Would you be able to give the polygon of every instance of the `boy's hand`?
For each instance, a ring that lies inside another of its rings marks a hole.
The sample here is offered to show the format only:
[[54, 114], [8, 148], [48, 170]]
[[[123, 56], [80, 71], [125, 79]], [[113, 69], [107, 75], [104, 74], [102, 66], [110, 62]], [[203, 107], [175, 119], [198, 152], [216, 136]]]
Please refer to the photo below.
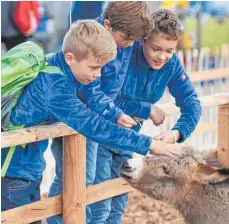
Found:
[[161, 109], [154, 105], [151, 105], [151, 108], [150, 119], [153, 121], [154, 125], [158, 126], [164, 122], [165, 116], [165, 112]]
[[183, 149], [182, 151], [182, 147], [176, 144], [169, 144], [159, 141], [153, 141], [151, 144], [149, 153], [151, 154], [164, 155], [171, 157], [173, 157], [177, 155], [182, 155]]
[[153, 137], [154, 140], [159, 140], [165, 143], [169, 143], [172, 144], [176, 142], [176, 141], [180, 139], [181, 135], [180, 137], [180, 132], [177, 130], [173, 130], [175, 131], [168, 131], [162, 132], [162, 133], [158, 135]]
[[121, 114], [118, 118], [116, 123], [121, 126], [125, 128], [131, 128], [135, 125], [137, 124], [131, 117], [125, 114]]

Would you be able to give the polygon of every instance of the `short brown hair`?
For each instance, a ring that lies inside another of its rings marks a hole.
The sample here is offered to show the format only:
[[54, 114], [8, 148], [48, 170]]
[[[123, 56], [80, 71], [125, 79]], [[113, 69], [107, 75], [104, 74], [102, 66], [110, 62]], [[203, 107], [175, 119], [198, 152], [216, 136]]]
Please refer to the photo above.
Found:
[[62, 48], [64, 53], [65, 54], [69, 52], [73, 53], [77, 60], [82, 60], [86, 58], [90, 52], [92, 53], [95, 58], [103, 63], [107, 63], [108, 61], [113, 60], [116, 56], [117, 50], [117, 46], [110, 32], [105, 29], [102, 25], [97, 22], [93, 20], [79, 20], [71, 24], [69, 31], [65, 35]]
[[161, 36], [162, 35], [165, 39], [170, 40], [176, 40], [180, 37], [181, 33], [181, 28], [179, 19], [175, 13], [171, 11], [164, 9], [162, 9], [152, 13], [151, 17], [153, 21], [154, 25], [154, 28], [152, 29], [152, 33], [155, 33]]
[[116, 1], [112, 2], [109, 2], [103, 13], [103, 19], [107, 19], [110, 21], [111, 25], [112, 28], [117, 31], [123, 32], [126, 36], [128, 38], [137, 39], [141, 39], [146, 38], [150, 35], [152, 28], [152, 22], [150, 16], [150, 12], [146, 2], [138, 1]]

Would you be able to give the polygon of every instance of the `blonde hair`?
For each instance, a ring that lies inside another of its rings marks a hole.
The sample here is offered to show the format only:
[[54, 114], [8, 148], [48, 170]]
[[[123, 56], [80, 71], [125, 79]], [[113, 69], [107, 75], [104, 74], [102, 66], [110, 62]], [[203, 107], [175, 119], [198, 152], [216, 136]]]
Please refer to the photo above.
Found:
[[97, 22], [93, 20], [79, 20], [71, 24], [69, 31], [66, 34], [64, 38], [63, 45], [62, 49], [65, 54], [70, 52], [73, 53], [77, 60], [81, 61], [87, 57], [90, 52], [98, 61], [104, 63], [113, 60], [116, 56], [117, 51], [117, 47], [115, 42], [112, 36], [109, 31], [108, 31], [101, 25]]
[[108, 19], [110, 22], [111, 26], [114, 30], [119, 31], [125, 33], [125, 34], [127, 38], [138, 39], [142, 39], [147, 38], [150, 34], [153, 26], [152, 21], [150, 16], [150, 12], [146, 2], [140, 1], [116, 1], [112, 2], [109, 2], [103, 13], [103, 20]]

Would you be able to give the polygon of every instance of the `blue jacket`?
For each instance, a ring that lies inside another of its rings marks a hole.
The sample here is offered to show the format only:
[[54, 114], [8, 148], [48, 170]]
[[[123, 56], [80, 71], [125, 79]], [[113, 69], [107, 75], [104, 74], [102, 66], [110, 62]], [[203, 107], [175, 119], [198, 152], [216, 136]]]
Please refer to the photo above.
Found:
[[[139, 135], [133, 131], [129, 131], [113, 124], [89, 109], [77, 96], [77, 94], [80, 84], [73, 75], [70, 70], [65, 61], [63, 53], [61, 51], [52, 56], [48, 61], [48, 63], [59, 67], [65, 75], [40, 73], [36, 79], [25, 89], [16, 106], [12, 113], [11, 118], [13, 125], [17, 125], [24, 124], [28, 127], [36, 125], [45, 121], [51, 123], [58, 121], [62, 121], [69, 126], [92, 140], [108, 146], [109, 147], [119, 148], [136, 152], [144, 155], [147, 153], [152, 140], [150, 137]], [[48, 141], [42, 141], [28, 144], [26, 148], [24, 149], [19, 146], [16, 149], [8, 170], [5, 176], [31, 180], [35, 180], [41, 177], [45, 167], [45, 162], [43, 156], [43, 154], [47, 147]], [[2, 165], [4, 161], [9, 148], [5, 149], [2, 149]]]
[[181, 116], [173, 128], [178, 130], [181, 134], [182, 138], [180, 142], [184, 141], [194, 130], [201, 116], [202, 110], [197, 94], [193, 87], [188, 75], [184, 70], [178, 56], [175, 52], [171, 58], [160, 70], [154, 70], [149, 66], [144, 57], [143, 51], [139, 41], [135, 41], [126, 78], [121, 91], [115, 101], [115, 104], [127, 114], [131, 116], [135, 116], [146, 120], [150, 114], [150, 104], [153, 104], [159, 101], [165, 91], [166, 87], [168, 87], [169, 91], [176, 101], [176, 106], [180, 107]]
[[[127, 48], [121, 48], [117, 49], [117, 54], [116, 58], [108, 63], [102, 68], [101, 73], [101, 78], [99, 78], [90, 84], [88, 85], [81, 85], [78, 94], [82, 101], [86, 103], [91, 109], [104, 116], [108, 120], [115, 123], [119, 115], [123, 113], [113, 102], [117, 96], [123, 84], [128, 67], [130, 58], [132, 51], [132, 46]], [[96, 19], [100, 24], [105, 25], [103, 24], [102, 15]]]
[[75, 21], [81, 19], [94, 19], [100, 15], [102, 11], [102, 9], [104, 2], [102, 1], [75, 1], [73, 4], [71, 15], [72, 17], [72, 21]]

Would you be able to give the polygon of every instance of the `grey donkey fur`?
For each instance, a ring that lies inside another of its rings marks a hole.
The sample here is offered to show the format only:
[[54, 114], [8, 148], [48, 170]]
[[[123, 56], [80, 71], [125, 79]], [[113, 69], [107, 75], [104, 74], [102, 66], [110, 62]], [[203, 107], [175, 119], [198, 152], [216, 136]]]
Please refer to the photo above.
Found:
[[184, 216], [187, 224], [225, 224], [229, 223], [229, 169], [222, 166], [217, 160], [189, 147], [184, 147], [184, 154], [181, 156], [172, 158], [164, 156], [151, 156], [137, 159], [127, 160], [121, 167], [121, 175], [134, 187], [152, 197], [155, 199], [166, 201], [175, 206]]

